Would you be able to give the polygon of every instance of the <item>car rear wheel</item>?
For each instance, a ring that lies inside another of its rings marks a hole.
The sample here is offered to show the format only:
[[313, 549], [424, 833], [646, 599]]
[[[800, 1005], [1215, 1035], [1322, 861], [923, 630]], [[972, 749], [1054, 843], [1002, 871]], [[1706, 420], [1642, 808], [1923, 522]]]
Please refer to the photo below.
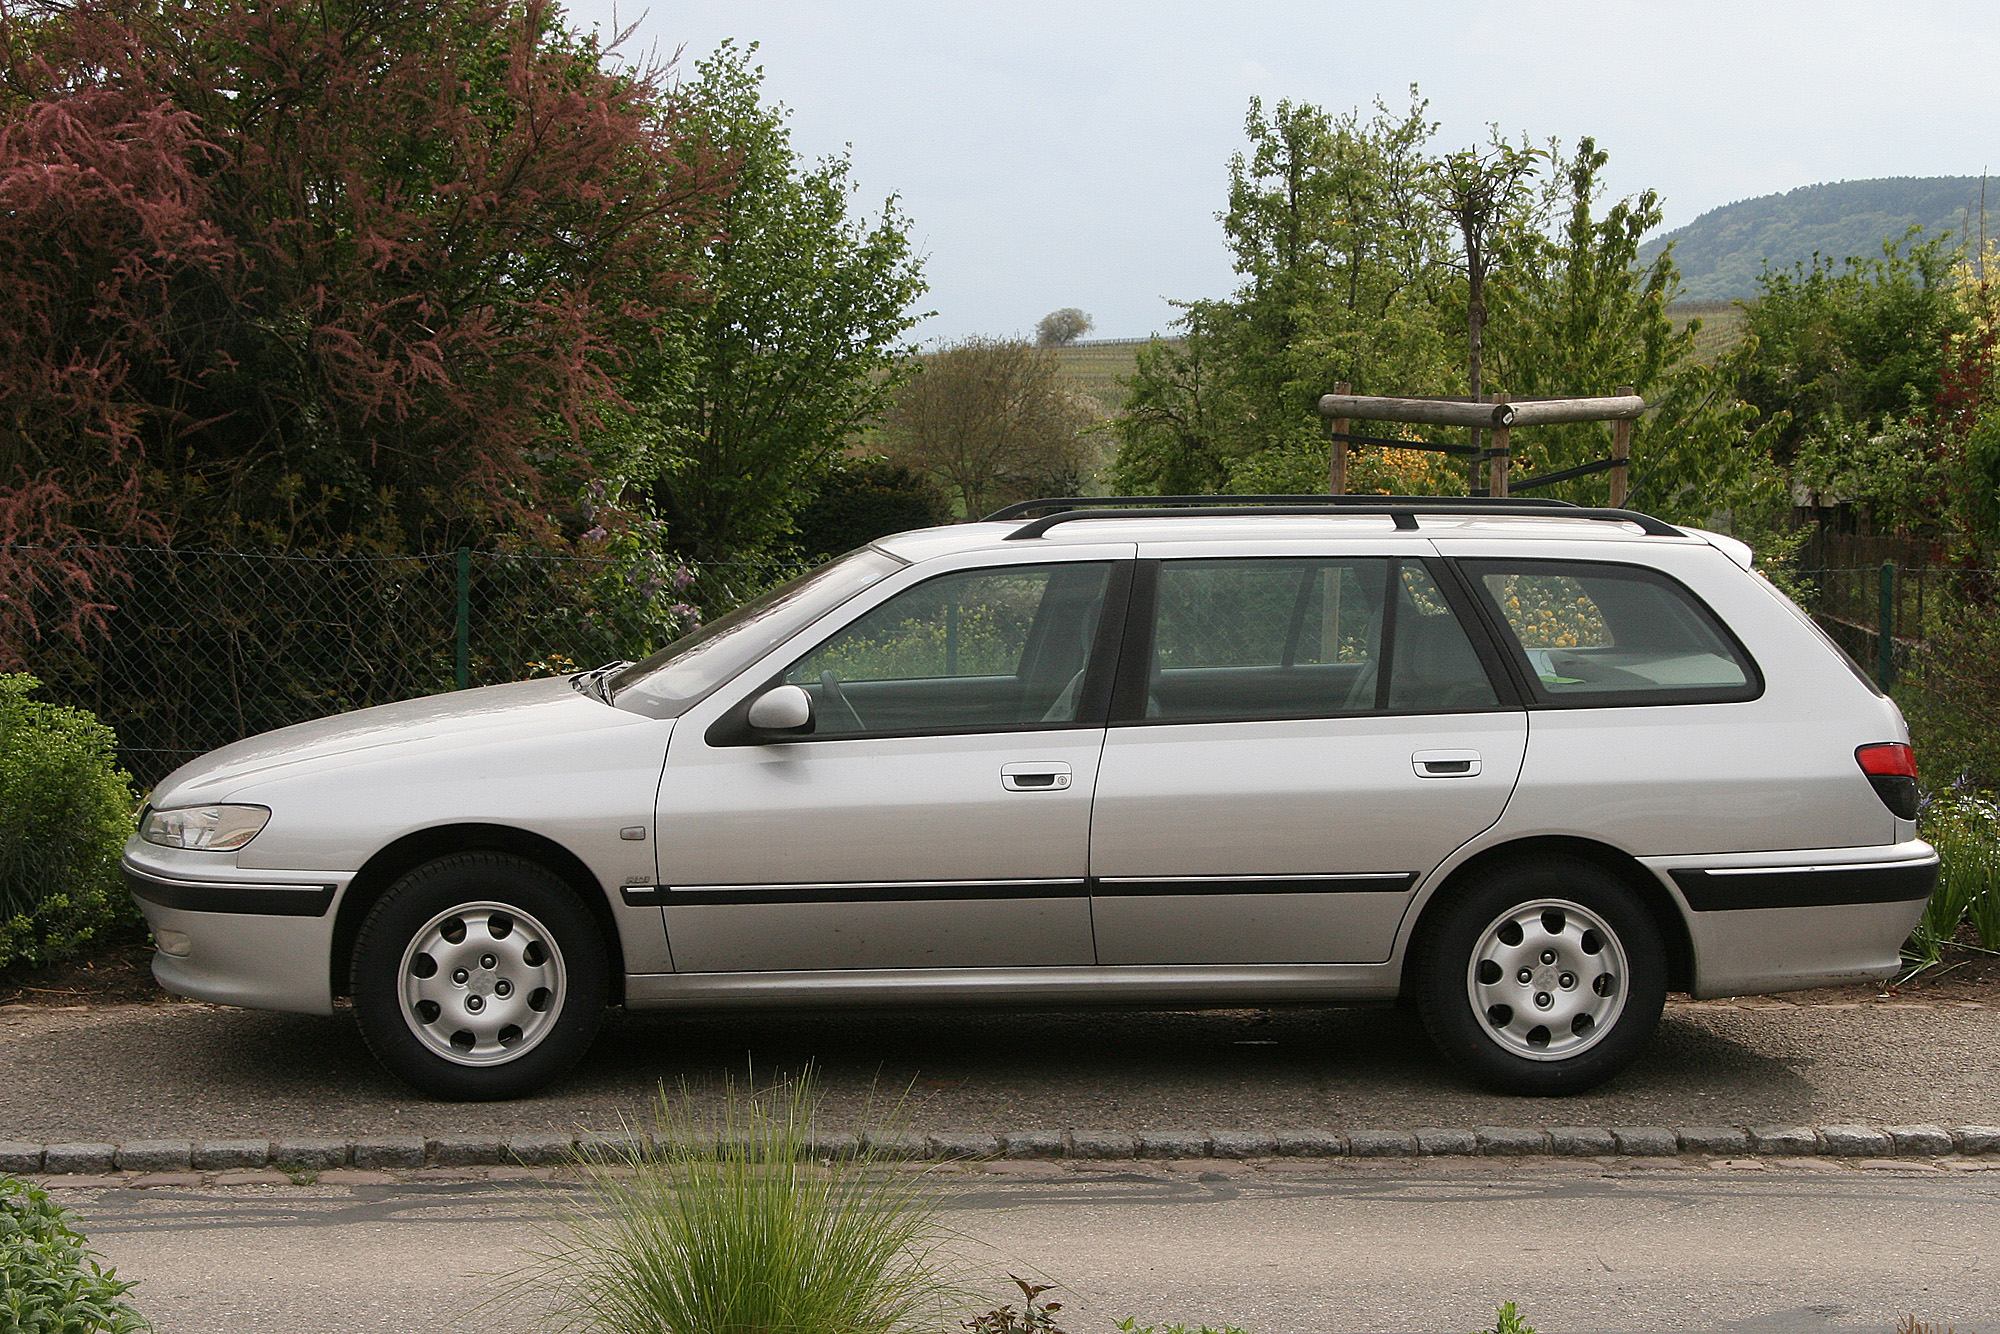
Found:
[[595, 921], [567, 883], [532, 861], [499, 853], [477, 852], [450, 856], [419, 866], [397, 881], [372, 908], [359, 934], [352, 962], [352, 989], [357, 1017], [369, 1048], [389, 1071], [426, 1094], [453, 1100], [489, 1100], [522, 1096], [563, 1074], [587, 1051], [601, 1022], [608, 991], [606, 952]]
[[1648, 909], [1621, 879], [1597, 866], [1567, 857], [1504, 866], [1477, 879], [1447, 905], [1420, 940], [1417, 967], [1417, 1006], [1435, 1045], [1489, 1087], [1514, 1094], [1551, 1095], [1584, 1091], [1612, 1077], [1634, 1060], [1656, 1029], [1665, 997], [1666, 959], [1661, 935]]

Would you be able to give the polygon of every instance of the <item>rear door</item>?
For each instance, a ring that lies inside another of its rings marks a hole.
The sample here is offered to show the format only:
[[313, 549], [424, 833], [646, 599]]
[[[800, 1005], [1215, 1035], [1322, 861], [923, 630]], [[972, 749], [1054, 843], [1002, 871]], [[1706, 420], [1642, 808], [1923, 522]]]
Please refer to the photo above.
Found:
[[1499, 817], [1521, 768], [1526, 718], [1492, 649], [1466, 631], [1464, 601], [1446, 570], [1427, 553], [1392, 555], [1377, 549], [1340, 554], [1142, 560], [1134, 591], [1135, 613], [1099, 775], [1090, 846], [1098, 962], [1134, 965], [1385, 961], [1417, 880]]

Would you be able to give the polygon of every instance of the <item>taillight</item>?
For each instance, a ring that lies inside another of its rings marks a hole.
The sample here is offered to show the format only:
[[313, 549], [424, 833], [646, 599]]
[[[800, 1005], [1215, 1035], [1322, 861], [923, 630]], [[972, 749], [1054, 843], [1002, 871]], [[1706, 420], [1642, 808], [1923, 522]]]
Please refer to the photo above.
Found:
[[1913, 749], [1904, 743], [1878, 743], [1860, 746], [1855, 753], [1857, 761], [1884, 804], [1898, 818], [1912, 820], [1916, 818], [1918, 806], [1917, 772]]

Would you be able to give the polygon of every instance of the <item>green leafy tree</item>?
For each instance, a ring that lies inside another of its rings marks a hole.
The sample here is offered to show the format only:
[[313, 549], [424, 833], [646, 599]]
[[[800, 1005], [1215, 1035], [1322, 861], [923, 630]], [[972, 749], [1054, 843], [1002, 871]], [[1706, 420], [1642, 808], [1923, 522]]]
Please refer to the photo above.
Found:
[[[1525, 226], [1509, 243], [1515, 259], [1493, 286], [1490, 362], [1495, 385], [1520, 398], [1601, 395], [1627, 384], [1654, 408], [1633, 425], [1634, 478], [1629, 503], [1697, 521], [1772, 490], [1769, 443], [1755, 411], [1734, 400], [1729, 376], [1692, 359], [1699, 322], [1678, 328], [1666, 310], [1679, 286], [1671, 246], [1643, 265], [1638, 260], [1641, 239], [1662, 221], [1658, 198], [1649, 190], [1597, 212], [1606, 153], [1586, 136], [1567, 159], [1554, 151], [1539, 210], [1545, 223]], [[1515, 462], [1530, 474], [1575, 466], [1610, 454], [1608, 425], [1576, 424], [1514, 433]], [[1585, 503], [1605, 503], [1609, 481], [1598, 473], [1540, 493]]]
[[1886, 240], [1879, 257], [1836, 262], [1820, 259], [1788, 269], [1766, 270], [1746, 314], [1746, 331], [1757, 339], [1757, 354], [1739, 362], [1739, 393], [1766, 415], [1788, 414], [1778, 448], [1787, 460], [1803, 442], [1841, 420], [1873, 431], [1892, 419], [1929, 408], [1939, 390], [1948, 340], [1964, 331], [1964, 311], [1954, 295], [1952, 273], [1956, 252], [1945, 237], [1926, 239], [1914, 229], [1903, 238]]
[[734, 188], [716, 219], [716, 233], [694, 258], [691, 277], [702, 298], [662, 328], [657, 352], [645, 359], [631, 386], [638, 409], [622, 427], [627, 465], [680, 553], [699, 562], [755, 556], [779, 544], [848, 439], [885, 407], [905, 372], [904, 335], [918, 318], [911, 308], [925, 290], [904, 217], [892, 196], [874, 219], [855, 215], [850, 161], [844, 156], [803, 163], [792, 149], [785, 108], [762, 101], [762, 72], [746, 50], [725, 42], [677, 92], [689, 104], [688, 133], [731, 167]]
[[1096, 424], [1095, 404], [1063, 376], [1056, 353], [1021, 340], [974, 337], [948, 345], [922, 359], [921, 372], [901, 388], [883, 419], [883, 439], [889, 459], [924, 474], [955, 495], [967, 518], [976, 518], [1000, 504], [1039, 496], [1077, 494], [1089, 461], [1089, 433]]
[[1408, 110], [1395, 113], [1379, 101], [1366, 121], [1357, 110], [1335, 117], [1314, 106], [1281, 101], [1269, 113], [1254, 99], [1245, 122], [1250, 151], [1232, 157], [1227, 210], [1220, 216], [1241, 284], [1231, 300], [1185, 303], [1179, 325], [1184, 351], [1162, 344], [1141, 357], [1129, 385], [1128, 414], [1114, 426], [1121, 447], [1114, 472], [1119, 490], [1228, 491], [1297, 485], [1308, 491], [1323, 486], [1326, 445], [1315, 402], [1335, 381], [1348, 380], [1361, 392], [1430, 393], [1449, 389], [1453, 353], [1437, 310], [1450, 284], [1449, 241], [1431, 190], [1427, 105], [1412, 88]]
[[950, 504], [941, 491], [927, 478], [909, 468], [879, 458], [843, 459], [826, 474], [813, 498], [799, 510], [795, 518], [797, 548], [809, 559], [836, 556], [889, 534], [948, 523], [952, 519]]
[[1916, 231], [1884, 242], [1882, 256], [1766, 270], [1745, 321], [1750, 338], [1728, 360], [1740, 398], [1755, 406], [1773, 434], [1775, 454], [1797, 481], [1829, 501], [1856, 505], [1874, 529], [1941, 537], [1963, 508], [1953, 464], [1970, 456], [1952, 447], [1948, 407], [1952, 349], [1975, 333], [1974, 313], [1960, 297], [1952, 269], [1957, 254], [1942, 237], [1925, 240]]
[[1060, 347], [1069, 345], [1093, 328], [1094, 322], [1089, 314], [1076, 307], [1065, 307], [1050, 313], [1042, 318], [1036, 325], [1036, 345], [1044, 347]]
[[1533, 197], [1538, 165], [1549, 156], [1544, 150], [1510, 143], [1495, 133], [1486, 147], [1451, 152], [1438, 161], [1431, 180], [1439, 206], [1457, 230], [1458, 250], [1456, 266], [1465, 278], [1466, 389], [1474, 398], [1484, 392], [1484, 342], [1488, 316], [1487, 283], [1524, 248], [1518, 244]]
[[1177, 343], [1155, 338], [1137, 353], [1134, 373], [1127, 381], [1129, 396], [1125, 411], [1111, 426], [1119, 447], [1109, 478], [1113, 494], [1197, 495], [1224, 492], [1229, 482], [1225, 438], [1229, 431], [1222, 420], [1213, 378], [1213, 355], [1207, 333], [1186, 320], [1186, 333]]

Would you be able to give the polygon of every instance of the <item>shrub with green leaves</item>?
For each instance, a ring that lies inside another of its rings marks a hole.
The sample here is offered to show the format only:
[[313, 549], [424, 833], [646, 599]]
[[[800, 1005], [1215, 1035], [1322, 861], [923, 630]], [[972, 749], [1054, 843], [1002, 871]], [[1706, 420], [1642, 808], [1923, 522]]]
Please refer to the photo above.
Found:
[[135, 802], [130, 778], [116, 765], [114, 732], [86, 711], [30, 699], [40, 682], [26, 674], [0, 674], [0, 969], [13, 964], [43, 965], [60, 961], [121, 923], [136, 927], [140, 918], [118, 880], [120, 847], [133, 828]]
[[726, 1086], [713, 1114], [694, 1113], [687, 1098], [660, 1101], [652, 1149], [584, 1156], [585, 1200], [566, 1209], [546, 1235], [547, 1246], [511, 1288], [514, 1301], [543, 1308], [554, 1328], [602, 1334], [741, 1334], [745, 1331], [783, 1331], [787, 1334], [884, 1334], [944, 1327], [947, 1312], [965, 1309], [965, 1294], [940, 1250], [951, 1235], [939, 1217], [946, 1198], [933, 1171], [912, 1171], [867, 1146], [823, 1153], [811, 1129], [817, 1099], [810, 1078], [802, 1077], [767, 1091], [745, 1093]]
[[2000, 804], [1962, 785], [1927, 797], [1920, 814], [1921, 834], [1937, 848], [1941, 862], [1938, 881], [1921, 920], [1904, 947], [1905, 962], [1919, 970], [1940, 962], [1944, 945], [1952, 941], [1962, 923], [1970, 918], [1985, 950], [2000, 950]]
[[27, 1334], [135, 1334], [152, 1329], [149, 1323], [121, 1299], [134, 1285], [117, 1278], [87, 1246], [85, 1237], [74, 1228], [72, 1216], [51, 1202], [43, 1190], [0, 1175], [0, 1332]]

